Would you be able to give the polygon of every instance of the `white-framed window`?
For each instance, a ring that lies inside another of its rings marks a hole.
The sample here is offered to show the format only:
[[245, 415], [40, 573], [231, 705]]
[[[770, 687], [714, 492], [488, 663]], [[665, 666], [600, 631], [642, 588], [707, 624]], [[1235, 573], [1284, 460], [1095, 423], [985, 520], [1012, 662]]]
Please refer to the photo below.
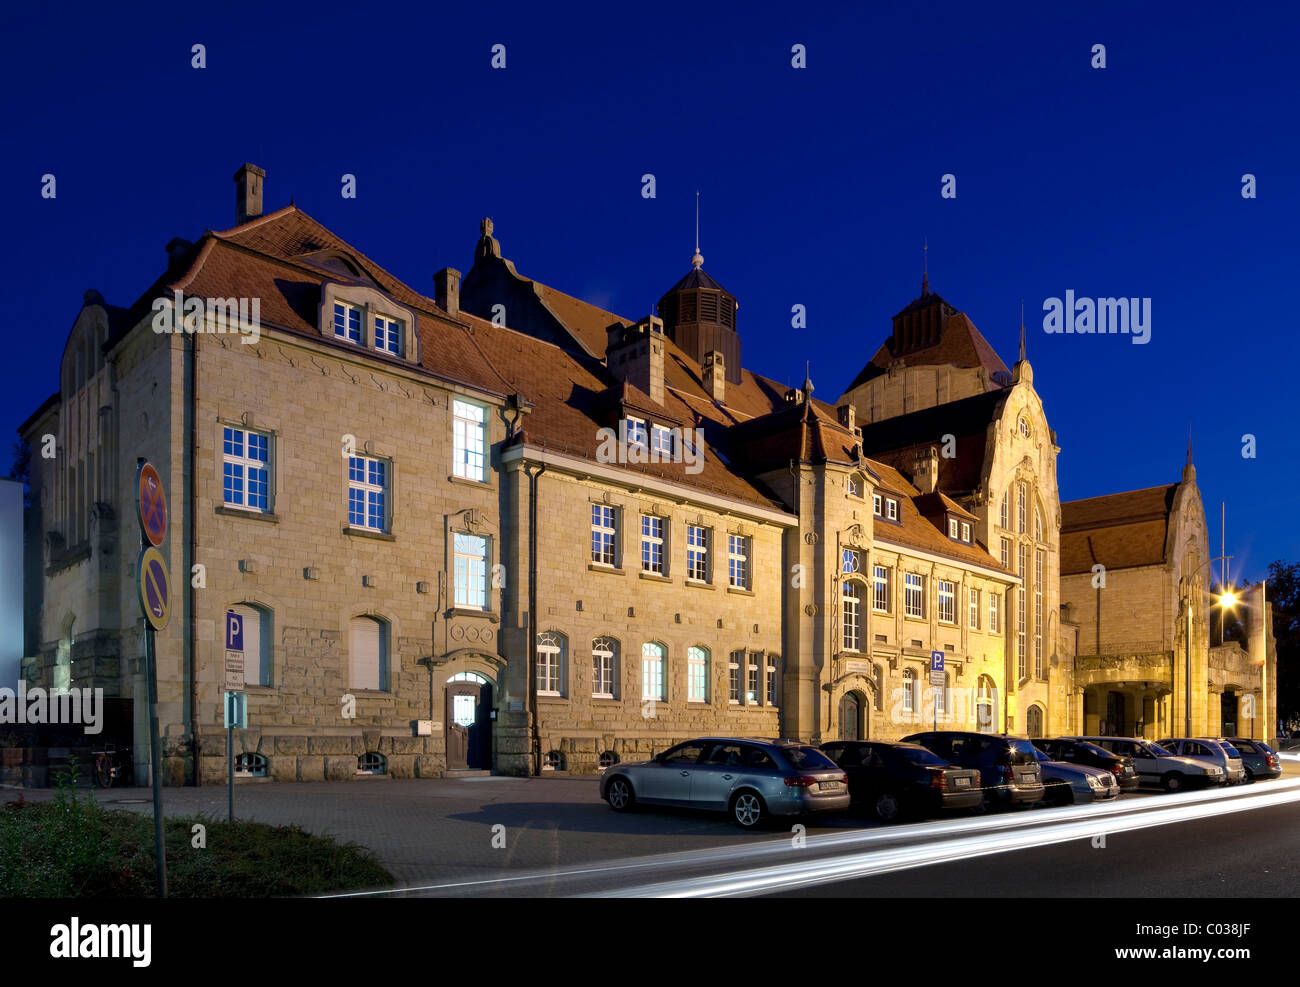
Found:
[[647, 425], [644, 420], [628, 417], [626, 431], [628, 445], [648, 446]]
[[959, 535], [959, 522], [954, 518], [948, 518], [948, 531], [950, 539], [958, 539]]
[[757, 705], [760, 701], [760, 667], [761, 655], [751, 651], [747, 668], [745, 701], [747, 705]]
[[664, 574], [664, 543], [663, 536], [664, 520], [658, 516], [641, 515], [641, 557], [642, 571], [658, 574]]
[[1017, 484], [1017, 528], [1018, 532], [1023, 534], [1026, 530], [1027, 504], [1027, 489], [1024, 481]]
[[886, 516], [888, 520], [894, 521], [898, 521], [898, 500], [887, 497], [886, 504]]
[[902, 679], [902, 709], [904, 713], [913, 713], [916, 705], [915, 699], [916, 677], [912, 669], [908, 668], [903, 670]]
[[961, 536], [960, 540], [966, 543], [970, 543], [971, 539], [971, 525], [967, 522], [962, 522], [961, 527]]
[[[1027, 678], [1026, 619], [1026, 593], [1023, 584], [1017, 588], [1017, 671], [1019, 679]], [[1023, 580], [1025, 573], [1025, 564], [1026, 548], [1022, 545], [1019, 549], [1020, 574]]]
[[766, 688], [767, 692], [766, 701], [769, 706], [777, 706], [779, 695], [779, 679], [778, 675], [779, 657], [772, 654], [765, 654], [766, 666]]
[[272, 653], [273, 613], [262, 606], [244, 603], [233, 605], [230, 609], [241, 619], [244, 650], [245, 684], [268, 687], [272, 685]]
[[748, 589], [750, 572], [749, 566], [750, 540], [748, 536], [729, 534], [728, 539], [728, 580], [731, 587], [743, 589]]
[[938, 606], [939, 610], [938, 617], [939, 621], [945, 623], [956, 623], [955, 598], [955, 583], [947, 580], [938, 580]]
[[1022, 415], [1018, 420], [1018, 429], [1021, 436], [1025, 438], [1029, 438], [1031, 434], [1031, 428], [1028, 418]]
[[1001, 633], [1000, 620], [1000, 594], [995, 590], [991, 590], [989, 596], [989, 629], [990, 633]]
[[882, 515], [882, 498], [880, 494], [873, 494], [873, 514], [878, 517]]
[[351, 620], [349, 626], [349, 683], [351, 688], [380, 691], [387, 691], [389, 687], [389, 624], [380, 618], [361, 616]]
[[729, 657], [728, 670], [728, 680], [729, 700], [730, 704], [740, 704], [741, 698], [741, 670], [745, 653], [741, 651], [732, 651]]
[[593, 504], [591, 510], [591, 559], [594, 564], [616, 566], [617, 509], [611, 505]]
[[456, 606], [487, 610], [488, 603], [487, 584], [487, 569], [488, 539], [484, 536], [455, 532], [453, 538], [454, 601]]
[[402, 356], [402, 343], [405, 323], [387, 316], [377, 315], [374, 318], [374, 348], [382, 352], [386, 352], [398, 356]]
[[709, 540], [709, 528], [697, 525], [688, 525], [686, 546], [687, 564], [686, 578], [693, 581], [707, 582], [709, 577], [708, 562]]
[[1004, 490], [1000, 501], [999, 518], [999, 525], [1002, 529], [1009, 530], [1009, 490]]
[[562, 696], [564, 692], [564, 677], [567, 655], [567, 636], [561, 633], [552, 631], [546, 631], [538, 635], [536, 648], [537, 652], [536, 681], [538, 695]]
[[846, 548], [842, 550], [842, 572], [846, 574], [861, 572], [861, 555], [858, 550]]
[[1043, 590], [1044, 550], [1038, 549], [1035, 554], [1033, 595], [1034, 593], [1034, 661], [1035, 675], [1039, 678], [1043, 677]]
[[1009, 567], [1010, 561], [1010, 540], [1003, 536], [1000, 540], [1000, 558], [1001, 564], [1005, 567]]
[[862, 585], [855, 580], [845, 580], [842, 584], [842, 649], [849, 651], [860, 651], [862, 642]]
[[333, 330], [336, 337], [355, 343], [360, 344], [363, 313], [362, 307], [347, 302], [335, 301], [333, 307]]
[[995, 728], [994, 709], [994, 699], [995, 687], [990, 677], [986, 675], [979, 678], [977, 689], [976, 709], [977, 717], [977, 729], [982, 732], [990, 732]]
[[969, 629], [976, 630], [980, 629], [980, 590], [969, 586], [968, 591]]
[[223, 425], [223, 503], [228, 506], [264, 513], [270, 511], [270, 488], [269, 475], [270, 440], [268, 435], [236, 427]]
[[350, 456], [348, 479], [348, 521], [350, 526], [383, 532], [388, 529], [388, 499], [390, 470], [388, 461], [364, 456]]
[[665, 681], [664, 672], [666, 661], [666, 650], [663, 645], [653, 642], [647, 642], [642, 645], [642, 701], [661, 701], [665, 699], [664, 685]]
[[846, 484], [848, 494], [855, 497], [862, 497], [862, 484], [860, 479], [855, 475], [850, 475]]
[[924, 577], [915, 573], [905, 573], [905, 616], [923, 618], [925, 614], [924, 593]]
[[873, 608], [874, 612], [887, 613], [891, 612], [891, 586], [892, 568], [876, 564], [873, 568]]
[[617, 698], [617, 670], [618, 642], [611, 637], [604, 636], [593, 639], [592, 650], [593, 667], [592, 690], [593, 697], [612, 699]]
[[661, 459], [670, 459], [673, 453], [671, 432], [669, 428], [659, 425], [651, 425], [651, 455], [656, 455]]
[[709, 659], [709, 649], [699, 646], [692, 646], [687, 650], [688, 694], [688, 701], [708, 703]]
[[453, 437], [454, 443], [453, 458], [454, 476], [481, 482], [485, 480], [485, 438], [486, 410], [483, 406], [460, 400], [453, 400]]

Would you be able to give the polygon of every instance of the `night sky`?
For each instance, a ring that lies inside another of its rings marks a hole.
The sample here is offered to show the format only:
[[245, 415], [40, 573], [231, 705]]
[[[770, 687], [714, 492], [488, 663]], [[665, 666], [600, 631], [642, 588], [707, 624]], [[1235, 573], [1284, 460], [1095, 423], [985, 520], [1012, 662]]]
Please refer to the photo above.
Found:
[[[237, 5], [46, 5], [4, 9], [0, 181], [4, 196], [3, 266], [11, 347], [0, 395], [0, 421], [12, 429], [57, 387], [58, 359], [87, 287], [127, 306], [162, 272], [167, 240], [234, 225], [233, 171], [247, 159], [266, 168], [265, 210], [296, 204], [415, 288], [432, 295], [432, 273], [447, 264], [468, 271], [481, 216], [492, 215], [503, 252], [523, 274], [635, 319], [690, 268], [696, 188], [701, 191], [704, 268], [737, 297], [745, 367], [796, 384], [809, 359], [817, 396], [833, 402], [890, 331], [890, 317], [920, 293], [923, 241], [928, 241], [930, 287], [971, 317], [1009, 365], [1015, 360], [1022, 298], [1036, 385], [1058, 437], [1063, 500], [1178, 481], [1189, 427], [1216, 555], [1223, 499], [1235, 572], [1257, 579], [1273, 559], [1300, 560], [1296, 415], [1297, 320], [1290, 310], [1300, 178], [1295, 55], [1300, 13], [1295, 7], [1115, 3], [847, 5], [842, 13], [824, 4], [560, 5], [495, 3], [450, 5]], [[1043, 302], [1065, 294], [1151, 298], [1151, 337], [1044, 334]], [[357, 199], [340, 197], [342, 174], [357, 176]], [[941, 175], [956, 175], [956, 199], [940, 198]], [[807, 306], [807, 329], [790, 328], [794, 304]], [[41, 198], [43, 174], [56, 175], [57, 199]], [[193, 44], [205, 44], [207, 68], [191, 68]], [[1106, 68], [1091, 68], [1093, 44], [1106, 45]], [[1256, 176], [1257, 199], [1242, 198], [1243, 174]], [[791, 67], [793, 45], [806, 45], [806, 69]], [[506, 45], [506, 68], [491, 68], [494, 44]], [[641, 196], [645, 173], [656, 176], [656, 198]], [[1241, 456], [1246, 433], [1256, 437], [1256, 459]]]

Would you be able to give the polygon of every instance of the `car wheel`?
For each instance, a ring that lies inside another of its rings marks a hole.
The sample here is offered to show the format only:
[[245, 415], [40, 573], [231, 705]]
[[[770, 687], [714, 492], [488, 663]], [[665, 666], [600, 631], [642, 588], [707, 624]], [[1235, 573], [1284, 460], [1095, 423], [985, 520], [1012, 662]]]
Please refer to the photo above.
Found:
[[1053, 806], [1064, 806], [1073, 804], [1074, 799], [1072, 790], [1068, 784], [1064, 783], [1055, 783], [1049, 787], [1047, 801]]
[[1249, 784], [1254, 783], [1256, 779], [1253, 773], [1249, 768], [1245, 769], [1245, 774], [1244, 783]]
[[635, 796], [629, 783], [624, 777], [617, 777], [610, 782], [606, 794], [606, 799], [611, 808], [619, 812], [629, 811], [635, 805]]
[[767, 813], [762, 798], [754, 791], [742, 791], [733, 797], [730, 806], [730, 814], [734, 823], [744, 829], [754, 829], [760, 825]]
[[1162, 786], [1166, 792], [1173, 793], [1181, 791], [1185, 788], [1185, 780], [1183, 775], [1178, 772], [1169, 772], [1162, 777]]
[[882, 823], [891, 823], [897, 820], [900, 814], [901, 808], [898, 797], [892, 793], [885, 792], [878, 795], [872, 802], [872, 815]]

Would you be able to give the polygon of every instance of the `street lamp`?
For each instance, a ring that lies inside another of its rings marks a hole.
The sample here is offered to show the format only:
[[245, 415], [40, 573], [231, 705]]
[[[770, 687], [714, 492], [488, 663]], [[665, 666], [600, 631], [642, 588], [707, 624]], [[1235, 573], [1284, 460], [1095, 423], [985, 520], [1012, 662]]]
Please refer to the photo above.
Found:
[[[1190, 646], [1192, 627], [1192, 610], [1193, 588], [1196, 578], [1205, 567], [1217, 561], [1230, 560], [1232, 556], [1224, 555], [1208, 559], [1200, 564], [1189, 579], [1185, 588], [1185, 607], [1187, 620], [1185, 638], [1185, 724], [1184, 737], [1192, 737], [1191, 719], [1191, 679]], [[1230, 608], [1238, 602], [1235, 594], [1230, 591], [1225, 591], [1215, 600], [1221, 607]]]

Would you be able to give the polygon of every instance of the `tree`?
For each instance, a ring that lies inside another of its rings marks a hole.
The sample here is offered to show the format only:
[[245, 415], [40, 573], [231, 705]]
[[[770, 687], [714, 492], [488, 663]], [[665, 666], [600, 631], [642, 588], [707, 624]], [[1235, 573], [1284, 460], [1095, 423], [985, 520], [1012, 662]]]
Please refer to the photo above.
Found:
[[1272, 606], [1274, 638], [1276, 642], [1278, 689], [1277, 697], [1279, 717], [1284, 720], [1300, 717], [1300, 561], [1288, 564], [1279, 560], [1270, 564], [1267, 585], [1267, 597]]

